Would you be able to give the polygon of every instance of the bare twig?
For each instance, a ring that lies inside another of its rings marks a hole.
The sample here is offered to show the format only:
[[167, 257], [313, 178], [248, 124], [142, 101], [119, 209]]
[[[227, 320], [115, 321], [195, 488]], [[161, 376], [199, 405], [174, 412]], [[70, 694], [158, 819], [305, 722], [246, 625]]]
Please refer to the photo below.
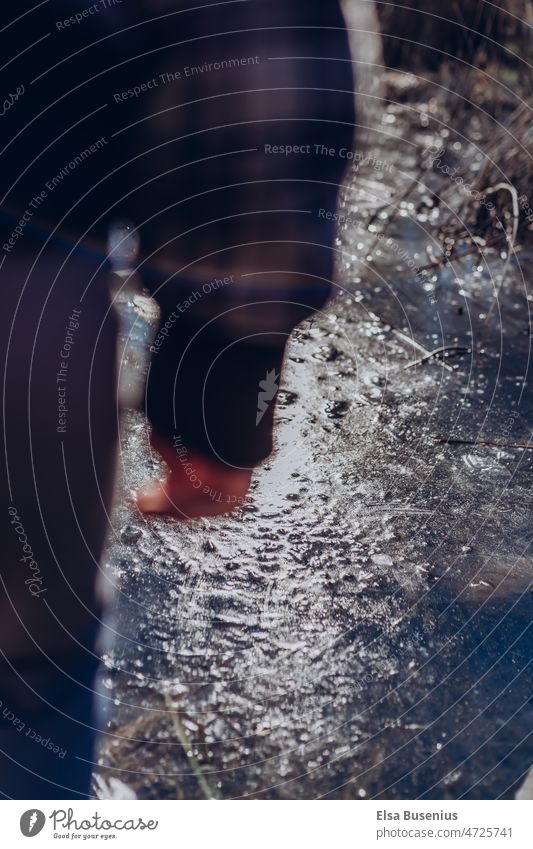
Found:
[[511, 448], [529, 450], [533, 450], [533, 444], [529, 443], [505, 443], [487, 439], [465, 439], [450, 437], [443, 437], [437, 436], [433, 439], [440, 443], [467, 445], [482, 445], [503, 448]]
[[[505, 190], [511, 194], [513, 213], [513, 225], [511, 235], [506, 234], [508, 245], [507, 255], [500, 279], [494, 293], [494, 297], [490, 305], [485, 322], [485, 327], [488, 327], [488, 322], [493, 312], [495, 303], [498, 301], [500, 293], [506, 279], [511, 258], [514, 253], [519, 224], [519, 203], [518, 194], [516, 188], [508, 183], [501, 182], [484, 190], [484, 194], [489, 195]], [[483, 343], [483, 330], [480, 335], [479, 348]]]
[[173, 705], [172, 700], [169, 694], [164, 694], [164, 702], [171, 719], [179, 741], [190, 764], [196, 777], [199, 786], [205, 798], [211, 800], [215, 800], [219, 798], [217, 794], [212, 790], [193, 752], [193, 747], [179, 716]]
[[456, 345], [451, 345], [447, 346], [443, 346], [434, 350], [429, 352], [419, 359], [412, 362], [403, 367], [405, 369], [412, 368], [425, 362], [431, 359], [447, 353], [472, 353], [472, 349], [468, 346]]
[[[432, 352], [412, 338], [396, 327], [389, 321], [384, 319], [376, 313], [370, 311], [369, 314], [371, 318], [378, 321], [386, 327], [389, 327], [392, 332], [396, 337], [409, 344], [418, 351], [424, 355], [432, 356]], [[452, 372], [454, 371], [447, 363], [442, 362], [443, 367]]]

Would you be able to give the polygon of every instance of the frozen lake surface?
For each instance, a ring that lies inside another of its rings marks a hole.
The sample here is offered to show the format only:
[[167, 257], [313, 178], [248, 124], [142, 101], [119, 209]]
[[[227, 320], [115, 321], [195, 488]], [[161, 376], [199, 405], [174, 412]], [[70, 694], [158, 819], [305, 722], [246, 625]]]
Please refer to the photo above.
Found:
[[[367, 163], [351, 186], [343, 206], [349, 221], [340, 233], [339, 293], [325, 311], [293, 333], [279, 397], [276, 453], [256, 474], [249, 504], [231, 516], [183, 524], [140, 516], [127, 496], [157, 472], [157, 460], [149, 453], [145, 420], [131, 411], [123, 417], [122, 486], [106, 563], [106, 577], [117, 590], [101, 678], [108, 716], [97, 772], [101, 795], [115, 777], [141, 798], [511, 798], [533, 762], [530, 625], [532, 616], [531, 495], [532, 450], [533, 399], [527, 381], [530, 359], [531, 256], [524, 251], [508, 259], [500, 250], [477, 255], [458, 245], [452, 264], [413, 277], [442, 254], [435, 238], [445, 203], [434, 200], [454, 193], [433, 170], [420, 174], [412, 143], [401, 143], [403, 112], [392, 107], [384, 113], [379, 165]], [[139, 320], [137, 344], [146, 331]]]

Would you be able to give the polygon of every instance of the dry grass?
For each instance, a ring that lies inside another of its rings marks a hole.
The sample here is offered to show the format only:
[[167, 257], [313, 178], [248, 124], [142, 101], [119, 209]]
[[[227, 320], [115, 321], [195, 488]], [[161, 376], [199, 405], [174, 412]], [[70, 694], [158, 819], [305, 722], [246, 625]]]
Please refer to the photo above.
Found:
[[[499, 227], [501, 237], [514, 229], [519, 239], [533, 238], [533, 129], [531, 92], [533, 87], [533, 70], [533, 0], [450, 0], [444, 5], [441, 0], [400, 0], [396, 3], [377, 1], [384, 42], [385, 61], [391, 67], [400, 67], [426, 78], [434, 78], [442, 88], [437, 92], [429, 83], [427, 96], [439, 98], [441, 115], [446, 116], [450, 127], [469, 137], [474, 130], [482, 140], [479, 144], [483, 151], [484, 161], [472, 178], [472, 187], [488, 196], [495, 208], [492, 212], [483, 204], [472, 203], [460, 212], [483, 235]], [[417, 86], [415, 97], [419, 102], [424, 86]]]
[[511, 63], [519, 57], [524, 46], [531, 44], [530, 28], [533, 18], [532, 0], [450, 0], [444, 4], [441, 0], [399, 0], [395, 2], [377, 0], [377, 8], [384, 40], [384, 54], [386, 63], [391, 67], [428, 68], [436, 69], [450, 57], [466, 59], [479, 66], [495, 58]]

